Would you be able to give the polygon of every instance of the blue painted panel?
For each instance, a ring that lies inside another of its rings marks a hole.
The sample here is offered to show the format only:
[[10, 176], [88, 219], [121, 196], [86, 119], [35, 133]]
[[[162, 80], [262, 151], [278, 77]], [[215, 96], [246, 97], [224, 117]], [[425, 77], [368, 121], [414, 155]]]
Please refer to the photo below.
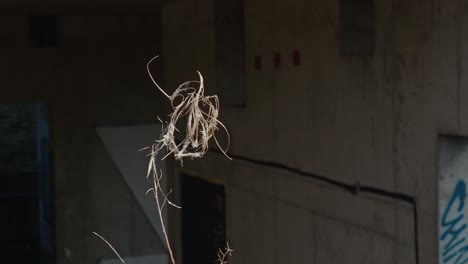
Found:
[[38, 183], [38, 196], [40, 220], [39, 223], [40, 235], [41, 257], [40, 264], [48, 264], [55, 263], [55, 252], [54, 229], [54, 216], [53, 195], [52, 184], [51, 161], [50, 134], [46, 107], [44, 103], [36, 103], [36, 131], [37, 141]]

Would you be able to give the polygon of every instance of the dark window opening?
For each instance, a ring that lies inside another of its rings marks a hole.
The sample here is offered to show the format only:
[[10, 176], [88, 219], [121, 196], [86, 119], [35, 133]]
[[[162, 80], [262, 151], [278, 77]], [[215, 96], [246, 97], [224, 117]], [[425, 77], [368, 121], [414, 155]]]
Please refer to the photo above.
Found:
[[340, 43], [341, 55], [346, 56], [371, 56], [374, 54], [375, 44], [375, 13], [373, 0], [340, 0]]
[[57, 19], [56, 15], [40, 14], [29, 15], [29, 37], [30, 45], [36, 48], [55, 47], [58, 45], [57, 34]]

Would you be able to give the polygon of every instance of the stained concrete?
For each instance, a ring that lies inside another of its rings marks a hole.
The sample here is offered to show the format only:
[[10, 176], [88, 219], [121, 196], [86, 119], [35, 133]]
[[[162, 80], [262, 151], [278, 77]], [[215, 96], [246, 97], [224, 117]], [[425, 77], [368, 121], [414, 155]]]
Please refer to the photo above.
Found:
[[[252, 0], [245, 2], [247, 108], [221, 107], [221, 120], [229, 127], [233, 143], [231, 152], [247, 157], [278, 162], [349, 183], [359, 182], [387, 190], [401, 192], [415, 197], [418, 203], [419, 237], [421, 263], [436, 263], [438, 258], [437, 217], [437, 139], [440, 134], [467, 135], [466, 72], [466, 28], [468, 17], [464, 1], [421, 0], [415, 1], [384, 0], [375, 2], [376, 20], [376, 49], [373, 57], [342, 57], [339, 53], [339, 1], [279, 1]], [[228, 193], [228, 228], [233, 248], [237, 249], [231, 263], [283, 263], [294, 248], [296, 262], [319, 263], [415, 263], [412, 208], [400, 202], [373, 196], [357, 197], [317, 182], [300, 179], [296, 176], [209, 155], [205, 160], [186, 163], [188, 168], [206, 176], [226, 178]], [[213, 0], [187, 0], [167, 5], [163, 10], [164, 44], [173, 47], [165, 50], [165, 77], [178, 83], [191, 71], [198, 68], [207, 76], [206, 87], [216, 87], [212, 12]], [[308, 224], [302, 228], [311, 235], [285, 244], [280, 241], [272, 244], [271, 239], [279, 239], [298, 222], [294, 215], [307, 210]], [[302, 57], [300, 67], [293, 67], [290, 58], [293, 49], [299, 49]], [[284, 202], [295, 208], [288, 220], [275, 210], [284, 210]], [[283, 59], [281, 69], [273, 69], [273, 53], [280, 53]], [[254, 70], [254, 56], [261, 56], [264, 63], [262, 71]], [[250, 212], [255, 212], [255, 221], [236, 223], [249, 216]], [[188, 14], [182, 23], [174, 23], [176, 15]], [[191, 37], [198, 36], [194, 41], [181, 41], [188, 30]], [[176, 62], [182, 58], [189, 63], [180, 68]]]

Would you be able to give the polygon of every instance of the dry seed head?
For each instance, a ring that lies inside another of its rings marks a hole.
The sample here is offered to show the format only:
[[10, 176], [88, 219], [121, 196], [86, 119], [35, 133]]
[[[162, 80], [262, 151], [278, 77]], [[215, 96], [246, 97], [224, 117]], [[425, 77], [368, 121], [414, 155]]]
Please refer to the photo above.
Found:
[[[147, 67], [148, 73], [155, 86], [171, 101], [172, 113], [169, 115], [170, 119], [166, 124], [163, 129], [161, 140], [158, 140], [153, 148], [153, 152], [157, 153], [161, 148], [166, 148], [169, 155], [173, 153], [176, 160], [181, 160], [186, 157], [191, 158], [200, 158], [206, 153], [209, 147], [209, 142], [212, 137], [216, 144], [225, 155], [229, 158], [226, 153], [229, 146], [229, 134], [225, 126], [218, 120], [219, 110], [219, 100], [216, 95], [208, 96], [204, 96], [204, 87], [203, 76], [197, 71], [199, 77], [199, 81], [189, 81], [182, 84], [176, 89], [172, 95], [168, 95], [156, 82], [150, 72], [149, 66], [156, 56], [148, 62]], [[228, 141], [227, 147], [223, 149], [216, 138], [215, 133], [220, 127], [226, 132]], [[185, 133], [181, 142], [176, 142], [175, 137], [175, 133], [180, 131], [176, 127], [185, 127]], [[186, 120], [186, 123], [181, 124], [181, 119]]]

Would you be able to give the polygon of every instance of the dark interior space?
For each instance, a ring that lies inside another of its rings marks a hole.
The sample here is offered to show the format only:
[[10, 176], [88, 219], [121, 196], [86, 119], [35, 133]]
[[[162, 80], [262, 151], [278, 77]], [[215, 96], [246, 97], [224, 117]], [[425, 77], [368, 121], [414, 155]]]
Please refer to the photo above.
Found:
[[52, 239], [52, 234], [46, 234], [52, 231], [50, 217], [51, 212], [50, 197], [52, 188], [46, 176], [48, 172], [43, 163], [49, 161], [40, 154], [43, 147], [39, 141], [45, 141], [41, 132], [47, 124], [43, 124], [40, 113], [42, 109], [39, 103], [30, 103], [28, 104], [16, 104], [0, 105], [0, 172], [3, 182], [0, 186], [0, 201], [2, 216], [2, 231], [0, 252], [1, 258], [9, 263], [53, 263], [54, 257], [47, 244], [53, 242], [48, 240]]
[[[225, 207], [225, 193], [224, 186], [206, 180], [186, 173], [181, 173], [181, 202], [187, 209], [182, 212], [182, 221], [183, 259], [184, 263], [191, 264], [207, 263], [214, 264], [219, 262], [217, 253], [226, 246]], [[199, 241], [204, 241], [204, 243], [199, 243]]]

